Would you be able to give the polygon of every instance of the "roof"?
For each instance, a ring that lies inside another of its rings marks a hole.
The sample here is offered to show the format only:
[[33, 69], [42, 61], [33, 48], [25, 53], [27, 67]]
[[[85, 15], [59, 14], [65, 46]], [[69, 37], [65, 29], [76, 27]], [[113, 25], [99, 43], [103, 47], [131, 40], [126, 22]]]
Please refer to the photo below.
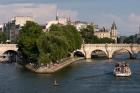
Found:
[[117, 27], [114, 21], [111, 28], [112, 29], [117, 29]]

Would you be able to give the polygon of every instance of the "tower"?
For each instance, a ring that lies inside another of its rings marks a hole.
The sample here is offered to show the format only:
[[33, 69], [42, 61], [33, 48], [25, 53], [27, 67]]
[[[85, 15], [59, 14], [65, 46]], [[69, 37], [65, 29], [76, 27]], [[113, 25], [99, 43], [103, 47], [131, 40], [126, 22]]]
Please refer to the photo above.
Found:
[[117, 42], [117, 27], [114, 21], [111, 28], [111, 33], [110, 34], [112, 35], [110, 35], [113, 40], [114, 38], [116, 44]]
[[67, 24], [71, 24], [71, 20], [70, 15], [67, 19]]
[[58, 15], [58, 11], [56, 11], [56, 21], [60, 20], [59, 19]]

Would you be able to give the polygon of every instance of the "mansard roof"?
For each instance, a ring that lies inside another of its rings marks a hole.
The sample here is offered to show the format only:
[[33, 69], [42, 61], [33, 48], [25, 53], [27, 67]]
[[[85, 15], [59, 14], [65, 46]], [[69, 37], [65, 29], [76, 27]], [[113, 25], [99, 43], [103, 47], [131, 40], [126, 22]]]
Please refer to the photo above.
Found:
[[104, 27], [100, 29], [99, 28], [99, 32], [109, 32], [109, 30]]

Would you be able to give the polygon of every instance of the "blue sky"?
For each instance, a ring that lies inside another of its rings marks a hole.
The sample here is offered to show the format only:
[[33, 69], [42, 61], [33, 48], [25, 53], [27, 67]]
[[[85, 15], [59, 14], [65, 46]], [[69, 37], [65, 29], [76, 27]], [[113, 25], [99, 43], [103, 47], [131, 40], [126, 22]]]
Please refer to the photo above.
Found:
[[45, 24], [46, 22], [55, 18], [56, 10], [60, 11], [59, 12], [59, 15], [64, 16], [71, 16], [73, 20], [79, 20], [93, 22], [99, 25], [99, 27], [105, 26], [105, 27], [109, 28], [111, 25], [113, 21], [115, 21], [119, 31], [118, 34], [121, 35], [129, 35], [133, 34], [138, 33], [138, 27], [140, 24], [140, 0], [0, 0], [0, 11], [1, 9], [0, 16], [0, 23], [6, 22], [15, 16], [24, 15], [34, 16], [35, 19], [40, 23]]

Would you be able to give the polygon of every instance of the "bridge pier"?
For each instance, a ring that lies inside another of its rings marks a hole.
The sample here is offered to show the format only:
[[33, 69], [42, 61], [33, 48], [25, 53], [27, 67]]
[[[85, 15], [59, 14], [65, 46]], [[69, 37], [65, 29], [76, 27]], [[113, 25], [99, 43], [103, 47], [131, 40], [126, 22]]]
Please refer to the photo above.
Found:
[[113, 55], [113, 52], [108, 50], [107, 54], [106, 52], [108, 59], [112, 59]]
[[91, 59], [91, 54], [87, 53], [86, 52], [85, 58], [87, 59]]
[[110, 55], [109, 54], [108, 59], [112, 59], [112, 55]]

